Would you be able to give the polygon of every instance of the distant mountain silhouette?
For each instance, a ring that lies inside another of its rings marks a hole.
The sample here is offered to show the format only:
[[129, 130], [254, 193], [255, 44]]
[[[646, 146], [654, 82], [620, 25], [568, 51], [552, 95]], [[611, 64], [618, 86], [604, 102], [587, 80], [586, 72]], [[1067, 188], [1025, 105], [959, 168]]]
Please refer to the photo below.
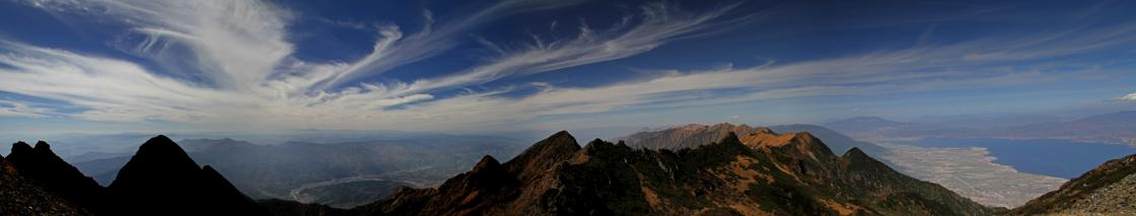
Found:
[[1046, 194], [1029, 202], [1024, 205], [1013, 210], [1012, 215], [1039, 215], [1043, 214], [1066, 215], [1136, 215], [1136, 155], [1131, 155], [1126, 157], [1109, 161], [1062, 185], [1060, 189]]

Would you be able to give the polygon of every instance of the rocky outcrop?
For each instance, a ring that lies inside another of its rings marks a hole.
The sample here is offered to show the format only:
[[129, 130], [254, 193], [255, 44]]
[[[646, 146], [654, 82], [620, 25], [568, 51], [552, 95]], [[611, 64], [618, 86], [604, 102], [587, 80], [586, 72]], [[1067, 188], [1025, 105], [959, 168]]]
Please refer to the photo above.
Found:
[[97, 184], [93, 179], [84, 175], [76, 168], [67, 163], [52, 151], [49, 144], [43, 141], [38, 141], [34, 148], [23, 142], [16, 142], [7, 158], [19, 175], [45, 190], [66, 200], [72, 205], [83, 208], [95, 213], [105, 213], [109, 204], [106, 189]]
[[1136, 162], [1136, 155], [1131, 155], [1126, 157], [1109, 161], [1062, 185], [1058, 190], [1044, 194], [1040, 197], [1030, 201], [1020, 207], [1013, 209], [1010, 215], [1136, 215]]
[[71, 202], [61, 197], [55, 193], [44, 190], [41, 186], [34, 183], [30, 180], [23, 177], [19, 174], [14, 166], [2, 157], [0, 157], [0, 201], [0, 215], [55, 216], [91, 215], [90, 213], [76, 206]]

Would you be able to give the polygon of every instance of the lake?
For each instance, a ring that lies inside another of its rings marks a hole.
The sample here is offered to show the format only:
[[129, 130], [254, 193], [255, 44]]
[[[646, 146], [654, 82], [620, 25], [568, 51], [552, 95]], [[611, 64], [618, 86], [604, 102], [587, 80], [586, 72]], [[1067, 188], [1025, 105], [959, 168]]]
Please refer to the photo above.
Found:
[[927, 138], [918, 142], [918, 146], [933, 147], [951, 147], [955, 148], [968, 147], [980, 147], [987, 148], [996, 159], [994, 162], [1011, 166], [1023, 172], [1046, 175], [1064, 178], [1075, 178], [1107, 161], [1136, 153], [1136, 148], [1124, 145], [1084, 142], [1054, 139], [1025, 139], [1021, 140], [1009, 139], [981, 138]]

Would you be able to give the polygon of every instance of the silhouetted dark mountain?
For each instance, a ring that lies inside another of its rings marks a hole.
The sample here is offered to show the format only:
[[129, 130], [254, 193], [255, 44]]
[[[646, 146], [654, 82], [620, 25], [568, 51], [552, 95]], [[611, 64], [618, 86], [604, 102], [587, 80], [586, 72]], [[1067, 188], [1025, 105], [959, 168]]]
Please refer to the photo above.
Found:
[[12, 145], [12, 149], [7, 159], [20, 175], [43, 188], [47, 191], [56, 194], [69, 201], [76, 206], [87, 209], [95, 213], [105, 212], [107, 191], [96, 183], [93, 179], [84, 175], [77, 169], [69, 164], [59, 157], [50, 149], [50, 145], [43, 141], [39, 141], [34, 148], [23, 142], [18, 142]]
[[[338, 207], [348, 208], [372, 202], [387, 196], [399, 186], [432, 187], [455, 174], [463, 172], [483, 155], [512, 156], [522, 148], [514, 141], [497, 137], [473, 136], [450, 136], [440, 135], [436, 137], [423, 137], [415, 136], [402, 140], [380, 140], [339, 143], [325, 143], [292, 142], [276, 145], [260, 145], [234, 139], [189, 139], [180, 142], [193, 160], [212, 166], [243, 192], [255, 199], [295, 199], [305, 202], [318, 202]], [[120, 157], [88, 161], [75, 164], [82, 170], [92, 175], [105, 184], [113, 180], [118, 170], [130, 157]]]
[[1075, 178], [1064, 184], [1057, 190], [1030, 201], [1024, 205], [1013, 210], [1011, 215], [1136, 215], [1136, 155], [1131, 155], [1126, 157], [1109, 161], [1079, 177]]
[[268, 215], [269, 211], [244, 195], [210, 166], [200, 167], [175, 143], [165, 136], [156, 136], [140, 146], [138, 151], [122, 169], [116, 181], [107, 188], [100, 187], [92, 178], [84, 176], [79, 170], [65, 162], [52, 152], [48, 144], [42, 141], [33, 148], [22, 142], [13, 144], [12, 153], [4, 160], [0, 160], [4, 170], [0, 195], [13, 198], [4, 200], [2, 215], [74, 215], [78, 214], [111, 215]]
[[675, 151], [636, 149], [622, 143], [614, 144], [600, 140], [592, 141], [582, 149], [567, 132], [560, 132], [534, 145], [517, 157], [503, 164], [490, 157], [483, 158], [473, 170], [452, 178], [436, 189], [405, 189], [395, 193], [390, 199], [355, 209], [358, 213], [376, 215], [984, 215], [991, 214], [993, 210], [972, 202], [937, 185], [902, 175], [854, 148], [843, 156], [836, 156], [818, 139], [807, 133], [776, 134], [768, 131], [760, 131], [741, 138], [730, 133], [718, 142]]
[[[45, 190], [40, 185], [36, 184], [20, 175], [14, 166], [1, 156], [0, 159], [0, 215], [54, 216], [90, 215], [90, 213], [77, 206], [71, 202], [61, 197], [56, 193]], [[27, 144], [21, 142], [25, 147]]]
[[108, 188], [123, 203], [131, 205], [122, 209], [125, 213], [134, 215], [151, 214], [158, 212], [183, 215], [268, 215], [267, 211], [245, 196], [209, 166], [203, 168], [199, 166], [175, 143], [166, 136], [157, 136], [144, 143], [131, 159], [119, 172], [115, 180]]

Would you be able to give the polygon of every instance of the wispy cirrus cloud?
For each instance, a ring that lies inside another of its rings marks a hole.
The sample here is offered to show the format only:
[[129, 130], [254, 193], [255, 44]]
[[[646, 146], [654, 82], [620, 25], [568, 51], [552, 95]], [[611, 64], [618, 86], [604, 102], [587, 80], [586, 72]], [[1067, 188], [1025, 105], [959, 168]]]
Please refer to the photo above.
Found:
[[[489, 86], [454, 95], [443, 95], [438, 92], [480, 85], [510, 79], [640, 56], [673, 42], [728, 30], [731, 25], [752, 20], [753, 14], [735, 14], [741, 3], [691, 11], [666, 3], [650, 3], [604, 27], [576, 26], [566, 38], [549, 40], [535, 39], [518, 47], [507, 47], [517, 42], [477, 41], [501, 55], [455, 71], [428, 71], [433, 75], [407, 79], [368, 79], [391, 69], [431, 58], [469, 41], [478, 27], [518, 13], [567, 7], [579, 1], [501, 1], [473, 12], [438, 20], [428, 11], [424, 13], [422, 30], [406, 33], [397, 25], [382, 25], [369, 53], [357, 59], [328, 62], [307, 62], [294, 58], [294, 44], [287, 40], [289, 23], [297, 13], [261, 1], [37, 1], [44, 8], [118, 20], [130, 27], [119, 45], [162, 66], [153, 68], [132, 60], [29, 45], [11, 41], [0, 43], [0, 90], [4, 92], [61, 101], [83, 109], [64, 113], [16, 101], [0, 102], [0, 116], [58, 116], [94, 121], [163, 121], [225, 130], [321, 128], [325, 129], [480, 130], [507, 129], [541, 117], [634, 110], [689, 107], [830, 95], [867, 95], [1042, 83], [1075, 76], [1071, 74], [1097, 67], [1054, 66], [1066, 57], [1130, 47], [1135, 37], [1131, 22], [1074, 31], [1049, 31], [1027, 37], [1011, 35], [941, 44], [922, 42], [915, 47], [883, 49], [844, 55], [746, 67], [728, 67], [700, 70], [660, 70], [605, 85], [585, 87], [542, 83]], [[81, 10], [93, 6], [107, 9], [92, 11]], [[536, 92], [515, 95], [521, 88]], [[202, 76], [205, 81], [184, 78]]]
[[0, 117], [44, 117], [48, 115], [53, 112], [51, 110], [46, 108], [33, 106], [28, 104], [16, 101], [4, 100], [0, 99]]
[[40, 7], [62, 13], [72, 13], [82, 17], [94, 17], [124, 23], [130, 26], [129, 31], [121, 35], [120, 48], [146, 58], [150, 58], [165, 65], [165, 70], [187, 73], [180, 75], [204, 77], [218, 88], [242, 91], [248, 91], [273, 74], [274, 68], [294, 52], [293, 45], [286, 40], [287, 27], [292, 15], [288, 11], [261, 1], [87, 1], [37, 0], [33, 3]]
[[695, 34], [711, 28], [726, 28], [719, 24], [741, 21], [745, 19], [721, 20], [720, 18], [738, 6], [738, 4], [724, 6], [708, 12], [694, 13], [683, 11], [672, 4], [656, 3], [643, 6], [639, 15], [624, 17], [621, 23], [617, 23], [607, 29], [595, 30], [586, 25], [579, 26], [577, 35], [570, 39], [544, 41], [534, 36], [534, 42], [518, 50], [500, 50], [499, 46], [486, 41], [487, 46], [497, 48], [506, 55], [487, 63], [450, 75], [436, 78], [416, 80], [410, 83], [396, 83], [401, 89], [394, 92], [395, 95], [420, 92], [443, 88], [456, 88], [490, 82], [504, 77], [542, 73], [578, 66], [626, 58], [650, 51], [670, 41]]
[[[719, 22], [719, 18], [738, 5], [732, 5], [705, 12], [686, 11], [669, 4], [650, 4], [642, 7], [639, 14], [627, 16], [621, 23], [602, 29], [579, 26], [576, 38], [552, 41], [535, 41], [531, 46], [502, 52], [502, 57], [436, 78], [386, 84], [352, 81], [356, 76], [377, 75], [392, 67], [428, 58], [450, 48], [472, 28], [510, 14], [569, 6], [578, 1], [503, 1], [454, 20], [436, 23], [427, 11], [424, 30], [404, 36], [397, 26], [384, 26], [371, 54], [352, 62], [336, 63], [311, 63], [290, 58], [294, 50], [287, 40], [287, 27], [293, 13], [265, 2], [251, 1], [151, 1], [131, 2], [109, 1], [76, 2], [72, 1], [36, 1], [38, 6], [58, 12], [123, 21], [130, 26], [123, 42], [134, 42], [126, 50], [156, 61], [165, 67], [150, 68], [129, 60], [34, 46], [12, 41], [0, 44], [5, 55], [0, 60], [0, 84], [5, 92], [66, 102], [83, 110], [61, 115], [90, 121], [163, 121], [206, 126], [296, 128], [387, 128], [413, 125], [442, 116], [428, 110], [448, 110], [462, 107], [484, 109], [490, 108], [450, 103], [466, 100], [490, 100], [510, 89], [494, 89], [444, 98], [433, 95], [431, 90], [454, 88], [487, 82], [505, 77], [527, 75], [634, 56], [649, 51], [670, 41], [690, 36]], [[195, 75], [170, 73], [201, 73], [206, 82], [181, 78]], [[461, 122], [485, 122], [488, 118], [467, 118]], [[138, 40], [128, 40], [135, 34], [145, 36]], [[106, 9], [88, 11], [92, 6]], [[340, 88], [326, 88], [335, 85], [344, 85]], [[403, 109], [390, 109], [398, 106], [408, 106]]]

